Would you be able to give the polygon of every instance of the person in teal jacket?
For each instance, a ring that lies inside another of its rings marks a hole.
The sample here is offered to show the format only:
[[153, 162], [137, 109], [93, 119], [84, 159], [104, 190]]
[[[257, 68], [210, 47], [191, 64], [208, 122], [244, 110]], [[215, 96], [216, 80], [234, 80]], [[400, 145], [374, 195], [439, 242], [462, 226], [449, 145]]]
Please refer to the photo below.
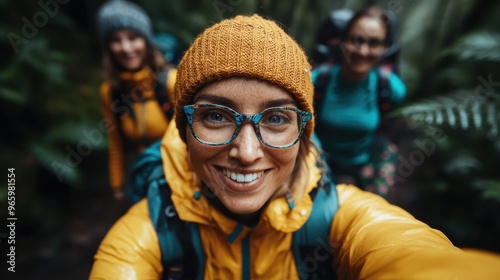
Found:
[[[394, 182], [397, 156], [397, 147], [379, 132], [382, 121], [378, 99], [381, 79], [378, 63], [387, 47], [388, 20], [383, 11], [377, 8], [368, 8], [357, 13], [348, 23], [341, 44], [344, 62], [328, 68], [328, 77], [321, 104], [317, 104], [317, 117], [318, 129], [315, 131], [324, 151], [337, 183], [352, 183], [366, 190], [386, 196]], [[388, 84], [390, 108], [395, 108], [402, 103], [406, 95], [406, 87], [402, 80], [393, 72], [388, 72], [385, 80]], [[318, 68], [312, 72], [313, 83], [317, 86], [322, 71]]]

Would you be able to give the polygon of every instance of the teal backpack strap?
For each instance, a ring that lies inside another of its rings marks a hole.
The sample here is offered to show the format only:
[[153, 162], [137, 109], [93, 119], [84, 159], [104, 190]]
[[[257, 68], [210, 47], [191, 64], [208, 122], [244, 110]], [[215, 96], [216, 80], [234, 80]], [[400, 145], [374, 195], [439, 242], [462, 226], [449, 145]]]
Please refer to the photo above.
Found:
[[163, 176], [163, 170], [156, 168], [161, 165], [161, 156], [160, 151], [161, 141], [159, 140], [149, 146], [136, 158], [135, 162], [131, 168], [127, 180], [127, 184], [125, 189], [133, 205], [143, 198], [147, 197], [149, 182], [154, 180]]
[[[177, 214], [175, 207], [171, 199], [171, 191], [163, 176], [161, 179], [152, 182], [149, 187], [148, 192], [148, 205], [152, 221], [157, 233], [162, 254], [162, 262], [164, 270], [163, 279], [173, 280], [180, 279], [203, 279], [203, 275], [205, 259], [198, 227], [198, 225], [193, 223], [182, 221]], [[149, 199], [153, 199], [150, 203]]]
[[336, 279], [336, 274], [333, 268], [333, 252], [330, 246], [329, 234], [334, 216], [338, 209], [338, 201], [336, 188], [328, 172], [326, 172], [318, 184], [318, 187], [310, 193], [313, 203], [312, 211], [309, 218], [302, 228], [293, 234], [292, 247], [300, 279], [312, 279], [316, 280], [323, 279]]
[[165, 178], [162, 165], [160, 149], [161, 143], [158, 141], [149, 146], [138, 158], [131, 171], [130, 182], [129, 188], [133, 194], [132, 198], [138, 200], [145, 197], [148, 199], [148, 208], [150, 217], [157, 234], [162, 255], [163, 273], [163, 279], [175, 280], [176, 279], [203, 279], [205, 258], [203, 251], [198, 225], [196, 224], [183, 221], [178, 217], [175, 207], [171, 199], [171, 190]]

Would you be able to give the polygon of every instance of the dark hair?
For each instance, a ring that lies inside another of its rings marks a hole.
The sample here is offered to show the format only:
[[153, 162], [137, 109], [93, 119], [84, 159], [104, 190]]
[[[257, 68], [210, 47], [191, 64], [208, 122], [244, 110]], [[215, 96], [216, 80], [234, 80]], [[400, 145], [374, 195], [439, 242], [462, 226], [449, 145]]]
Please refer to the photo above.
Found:
[[372, 18], [379, 20], [384, 26], [386, 30], [386, 35], [385, 40], [387, 43], [389, 36], [389, 25], [391, 18], [386, 11], [376, 6], [372, 6], [361, 10], [356, 13], [350, 20], [347, 24], [343, 32], [342, 37], [343, 41], [347, 39], [349, 32], [354, 24], [360, 19], [365, 17]]

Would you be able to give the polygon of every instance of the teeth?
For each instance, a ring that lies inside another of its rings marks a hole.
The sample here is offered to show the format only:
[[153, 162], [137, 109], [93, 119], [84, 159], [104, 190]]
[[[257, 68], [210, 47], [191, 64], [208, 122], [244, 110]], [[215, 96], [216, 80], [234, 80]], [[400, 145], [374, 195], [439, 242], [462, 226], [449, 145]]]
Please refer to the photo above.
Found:
[[263, 171], [255, 173], [251, 173], [247, 174], [237, 173], [230, 171], [226, 169], [223, 169], [223, 173], [226, 177], [230, 178], [235, 181], [240, 182], [251, 182], [259, 178], [263, 175], [264, 172]]

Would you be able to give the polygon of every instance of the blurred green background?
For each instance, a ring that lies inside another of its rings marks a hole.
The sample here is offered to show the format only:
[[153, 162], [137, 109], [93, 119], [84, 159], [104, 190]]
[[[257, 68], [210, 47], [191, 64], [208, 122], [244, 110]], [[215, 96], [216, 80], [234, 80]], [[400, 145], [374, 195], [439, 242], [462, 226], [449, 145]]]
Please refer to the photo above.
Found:
[[[184, 49], [205, 28], [223, 19], [237, 15], [258, 13], [281, 22], [285, 28], [311, 55], [318, 26], [331, 9], [346, 8], [358, 9], [374, 3], [397, 14], [402, 47], [401, 75], [409, 90], [405, 106], [393, 114], [398, 120], [392, 136], [401, 148], [397, 185], [389, 197], [390, 201], [403, 207], [418, 218], [445, 233], [457, 246], [480, 248], [500, 252], [500, 110], [500, 2], [492, 0], [454, 0], [444, 1], [424, 0], [348, 1], [300, 0], [288, 1], [198, 0], [134, 1], [144, 7], [153, 20], [155, 31], [170, 33], [179, 39]], [[96, 32], [95, 13], [104, 1], [54, 0], [0, 0], [0, 117], [7, 120], [0, 128], [0, 170], [7, 178], [7, 168], [16, 168], [16, 276], [20, 279], [87, 279], [95, 251], [106, 231], [129, 205], [112, 200], [107, 177], [107, 141], [98, 124], [102, 120], [98, 90], [101, 80], [101, 51]], [[5, 178], [0, 184], [1, 220], [7, 221], [7, 183]], [[6, 239], [0, 239], [1, 256], [7, 254]]]

